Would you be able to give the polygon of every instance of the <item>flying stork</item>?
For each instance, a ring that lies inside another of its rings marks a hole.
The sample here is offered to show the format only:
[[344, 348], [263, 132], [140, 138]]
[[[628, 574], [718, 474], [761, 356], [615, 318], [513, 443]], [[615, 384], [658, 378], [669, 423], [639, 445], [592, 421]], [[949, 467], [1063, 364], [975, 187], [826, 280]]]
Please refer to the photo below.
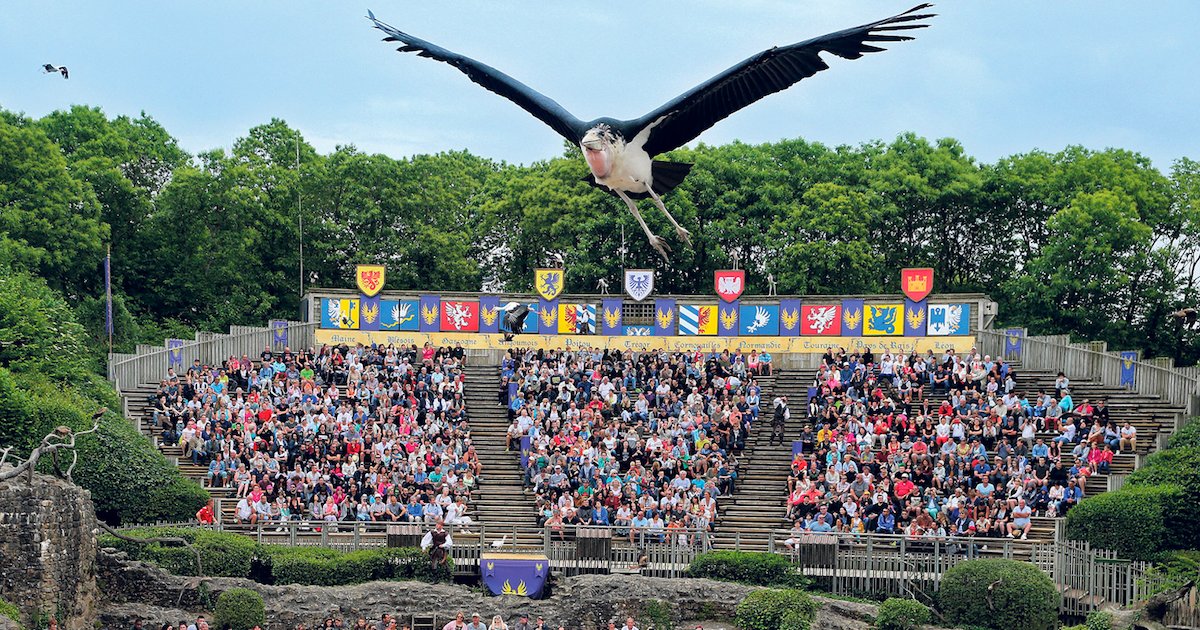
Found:
[[66, 66], [56, 66], [52, 64], [43, 64], [43, 74], [54, 73], [60, 73], [65, 80], [70, 77]]
[[858, 59], [866, 53], [883, 51], [882, 44], [913, 39], [896, 33], [929, 26], [920, 22], [935, 15], [921, 12], [933, 5], [924, 3], [896, 16], [789, 45], [767, 49], [735, 65], [644, 116], [629, 121], [604, 117], [586, 122], [576, 118], [555, 101], [494, 68], [401, 31], [376, 19], [370, 10], [367, 17], [388, 36], [382, 41], [401, 43], [398, 52], [411, 52], [454, 66], [480, 86], [508, 99], [552, 128], [569, 141], [579, 145], [591, 173], [589, 183], [623, 200], [657, 251], [667, 260], [670, 249], [665, 240], [651, 232], [633, 200], [650, 198], [674, 227], [678, 238], [690, 245], [690, 234], [667, 211], [660, 197], [682, 183], [692, 165], [651, 159], [657, 155], [681, 147], [724, 118], [770, 94], [778, 92], [829, 67], [819, 54], [825, 52], [846, 59]]

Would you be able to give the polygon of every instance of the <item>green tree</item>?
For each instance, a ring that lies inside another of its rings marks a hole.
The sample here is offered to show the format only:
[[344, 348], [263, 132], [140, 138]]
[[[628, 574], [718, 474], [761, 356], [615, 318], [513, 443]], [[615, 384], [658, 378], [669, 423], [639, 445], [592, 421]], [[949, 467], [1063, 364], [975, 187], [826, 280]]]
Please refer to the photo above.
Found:
[[28, 126], [17, 126], [0, 121], [0, 262], [8, 262], [18, 268], [31, 270], [46, 279], [55, 288], [76, 296], [89, 285], [96, 286], [107, 228], [100, 219], [100, 206], [86, 185], [73, 178], [61, 153], [41, 130]]

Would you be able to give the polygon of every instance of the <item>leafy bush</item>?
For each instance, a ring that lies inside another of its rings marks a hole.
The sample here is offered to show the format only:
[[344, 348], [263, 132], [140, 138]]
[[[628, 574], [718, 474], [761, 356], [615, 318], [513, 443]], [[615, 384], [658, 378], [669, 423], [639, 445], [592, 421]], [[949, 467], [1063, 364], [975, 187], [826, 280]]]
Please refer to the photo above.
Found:
[[897, 598], [889, 598], [880, 605], [875, 625], [880, 630], [913, 630], [930, 622], [931, 618], [931, 610], [923, 604], [913, 599]]
[[1200, 551], [1193, 550], [1189, 551], [1179, 551], [1161, 554], [1152, 570], [1152, 575], [1155, 586], [1154, 592], [1157, 593], [1179, 588], [1188, 583], [1200, 583]]
[[13, 604], [0, 597], [0, 618], [7, 618], [16, 623], [20, 623], [20, 610]]
[[[386, 548], [362, 550], [348, 553], [324, 547], [294, 547], [278, 545], [258, 545], [245, 535], [192, 528], [149, 527], [122, 532], [128, 536], [136, 538], [177, 537], [188, 541], [199, 551], [206, 576], [250, 578], [263, 583], [332, 586], [380, 580], [419, 580], [429, 582], [450, 582], [453, 577], [453, 560], [435, 572], [429, 562], [428, 555], [418, 548]], [[157, 543], [141, 543], [119, 539], [110, 535], [100, 537], [100, 545], [119, 549], [134, 559], [150, 562], [171, 573], [179, 575], [196, 575], [195, 554], [185, 546]]]
[[[177, 537], [186, 540], [200, 553], [205, 576], [234, 577], [248, 577], [258, 546], [250, 539], [242, 535], [187, 528], [154, 527], [127, 531], [122, 533], [134, 538]], [[132, 558], [152, 563], [171, 573], [179, 575], [197, 575], [195, 553], [185, 546], [159, 543], [138, 543], [119, 539], [110, 535], [105, 535], [100, 538], [100, 545], [114, 547], [126, 553]]]
[[802, 591], [791, 589], [765, 589], [751, 593], [738, 604], [735, 614], [736, 626], [742, 630], [809, 630], [819, 607], [814, 599]]
[[1170, 448], [1151, 454], [1143, 465], [1133, 472], [1127, 479], [1129, 485], [1149, 485], [1172, 484], [1179, 485], [1193, 495], [1200, 495], [1200, 446], [1187, 446], [1180, 448]]
[[1188, 447], [1200, 447], [1200, 422], [1193, 418], [1171, 436], [1168, 442], [1168, 448], [1172, 449]]
[[450, 582], [453, 576], [452, 560], [435, 572], [429, 562], [428, 555], [418, 548], [397, 548], [375, 549], [344, 553], [325, 548], [303, 547], [265, 546], [260, 549], [260, 560], [264, 569], [261, 574], [269, 576], [269, 581], [274, 584], [293, 584], [335, 586], [379, 580], [419, 580], [429, 582]]
[[981, 559], [961, 562], [944, 573], [937, 599], [939, 608], [949, 623], [958, 626], [967, 625], [998, 630], [1058, 630], [1059, 595], [1052, 580], [1034, 565], [1024, 562], [1000, 559]]
[[756, 585], [798, 588], [805, 588], [809, 582], [804, 576], [798, 573], [783, 555], [767, 553], [728, 551], [715, 551], [697, 555], [689, 566], [688, 573], [691, 577], [706, 578]]
[[1177, 538], [1173, 533], [1180, 521], [1186, 521], [1186, 513], [1195, 511], [1186, 494], [1178, 485], [1127, 486], [1118, 491], [1099, 494], [1084, 500], [1067, 513], [1067, 536], [1073, 539], [1085, 540], [1097, 547], [1116, 551], [1124, 557], [1148, 558], [1158, 553]]
[[233, 588], [221, 593], [217, 600], [215, 608], [215, 620], [218, 627], [228, 624], [235, 630], [249, 630], [257, 625], [261, 626], [265, 621], [265, 608], [261, 595], [253, 590], [241, 588]]
[[[39, 280], [23, 273], [10, 273], [0, 265], [0, 340], [0, 392], [0, 447], [13, 447], [16, 455], [26, 456], [48, 432], [65, 425], [77, 431], [91, 427], [91, 415], [100, 406], [119, 409], [119, 400], [111, 385], [89, 369], [84, 333], [64, 299]], [[99, 517], [111, 523], [190, 519], [208, 497], [206, 492], [181, 474], [132, 423], [112, 412], [103, 417], [97, 432], [78, 439], [78, 463], [72, 475], [75, 482], [90, 491]], [[50, 461], [43, 461], [42, 472], [52, 472]]]
[[1096, 610], [1091, 612], [1087, 615], [1085, 625], [1088, 630], [1112, 630], [1113, 615], [1109, 612]]

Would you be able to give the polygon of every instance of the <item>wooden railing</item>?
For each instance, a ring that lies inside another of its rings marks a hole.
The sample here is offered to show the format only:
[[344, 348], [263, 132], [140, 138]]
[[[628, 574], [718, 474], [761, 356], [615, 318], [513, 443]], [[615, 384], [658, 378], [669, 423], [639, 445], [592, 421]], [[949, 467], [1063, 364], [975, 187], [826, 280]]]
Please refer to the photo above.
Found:
[[[1019, 354], [1014, 354], [1003, 330], [981, 330], [976, 333], [981, 353], [1010, 360], [1017, 359], [1027, 369], [1065, 372], [1070, 378], [1093, 379], [1112, 387], [1124, 387], [1122, 380], [1124, 358], [1117, 352], [1108, 351], [1105, 342], [1072, 343], [1068, 335], [1030, 336], [1021, 331]], [[1190, 415], [1200, 414], [1200, 366], [1176, 368], [1170, 359], [1134, 359], [1131, 364], [1134, 380], [1132, 391], [1158, 397], [1182, 408]]]
[[[1042, 542], [1007, 538], [949, 537], [934, 539], [885, 534], [807, 533], [795, 539], [787, 530], [771, 532], [767, 552], [786, 555], [798, 572], [817, 582], [820, 587], [839, 595], [876, 597], [882, 595], [932, 600], [946, 572], [961, 561], [982, 558], [1005, 558], [1033, 563], [1054, 581], [1062, 595], [1061, 612], [1079, 616], [1108, 604], [1127, 606], [1147, 597], [1157, 584], [1148, 563], [1119, 559], [1114, 552], [1092, 549], [1087, 543], [1075, 541]], [[453, 543], [451, 554], [458, 574], [477, 574], [482, 555], [493, 551], [545, 555], [554, 571], [567, 576], [583, 573], [632, 573], [660, 577], [683, 577], [694, 557], [711, 549], [712, 535], [700, 530], [633, 531], [626, 526], [541, 528], [499, 527], [475, 524], [449, 526]], [[217, 524], [214, 529], [251, 536], [260, 544], [325, 547], [347, 551], [390, 546], [416, 546], [432, 526], [426, 523], [290, 521], [253, 524]]]
[[210, 365], [233, 356], [247, 355], [256, 359], [266, 346], [275, 350], [309, 348], [313, 343], [313, 332], [318, 324], [293, 321], [288, 321], [281, 328], [240, 326], [231, 326], [228, 334], [197, 332], [194, 340], [184, 340], [178, 347], [138, 345], [135, 353], [114, 353], [109, 356], [108, 377], [119, 390], [132, 389], [144, 383], [156, 383], [163, 379], [171, 366], [182, 373], [197, 359]]

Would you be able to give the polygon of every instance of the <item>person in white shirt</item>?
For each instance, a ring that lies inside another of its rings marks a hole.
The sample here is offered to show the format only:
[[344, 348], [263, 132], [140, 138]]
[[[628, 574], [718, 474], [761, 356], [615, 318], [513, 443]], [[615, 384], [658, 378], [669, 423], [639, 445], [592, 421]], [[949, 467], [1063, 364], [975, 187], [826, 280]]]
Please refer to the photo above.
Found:
[[1137, 433], [1136, 428], [1132, 426], [1127, 420], [1120, 430], [1120, 452], [1135, 451], [1136, 449]]

